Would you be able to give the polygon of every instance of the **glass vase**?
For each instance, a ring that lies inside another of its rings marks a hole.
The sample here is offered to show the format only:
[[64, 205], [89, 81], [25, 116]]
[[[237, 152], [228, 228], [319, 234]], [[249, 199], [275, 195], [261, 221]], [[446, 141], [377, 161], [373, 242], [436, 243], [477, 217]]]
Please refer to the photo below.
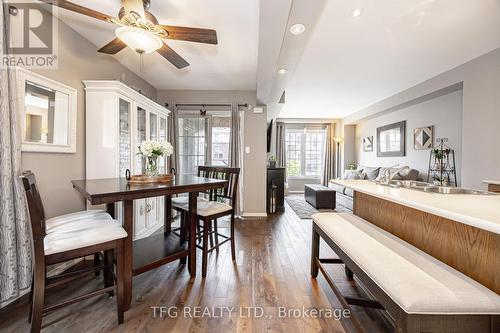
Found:
[[159, 175], [158, 164], [158, 156], [156, 155], [152, 155], [154, 156], [148, 157], [146, 159], [146, 164], [145, 175], [150, 177], [154, 177]]

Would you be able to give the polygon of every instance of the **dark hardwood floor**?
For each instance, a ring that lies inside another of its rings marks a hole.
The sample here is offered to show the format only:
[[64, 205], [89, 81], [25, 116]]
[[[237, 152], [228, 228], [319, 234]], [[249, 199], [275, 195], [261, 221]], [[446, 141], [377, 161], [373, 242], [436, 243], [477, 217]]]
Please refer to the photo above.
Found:
[[[175, 262], [135, 277], [131, 309], [125, 315], [125, 323], [117, 326], [115, 299], [101, 296], [78, 303], [48, 315], [43, 320], [43, 332], [247, 332], [345, 332], [345, 327], [338, 320], [327, 318], [310, 318], [301, 315], [302, 308], [340, 309], [340, 304], [320, 274], [317, 280], [312, 280], [309, 275], [310, 259], [311, 221], [300, 220], [287, 205], [285, 212], [266, 219], [236, 221], [236, 240], [237, 262], [233, 265], [229, 246], [222, 246], [218, 256], [214, 252], [210, 256], [207, 278], [202, 280], [200, 269], [196, 279], [190, 280], [187, 268]], [[19, 303], [0, 311], [0, 332], [29, 332], [27, 317], [28, 310], [26, 304]], [[368, 332], [384, 332], [392, 330], [377, 310], [369, 310], [354, 306], [354, 311]], [[90, 277], [50, 293], [47, 299], [56, 301], [66, 294], [86, 291], [101, 283], [101, 278]], [[329, 271], [344, 294], [358, 297], [361, 291], [354, 282], [347, 280], [342, 266], [332, 265]], [[280, 306], [289, 310], [293, 309], [298, 318], [292, 317], [280, 318]], [[323, 244], [321, 251], [323, 257], [334, 256]], [[230, 315], [227, 309], [221, 313], [219, 307], [234, 307]], [[171, 313], [160, 315], [159, 305]], [[252, 315], [245, 307], [257, 307]], [[203, 311], [210, 311], [212, 316], [202, 315]], [[201, 257], [197, 263], [201, 268]], [[343, 321], [349, 328], [348, 321]]]

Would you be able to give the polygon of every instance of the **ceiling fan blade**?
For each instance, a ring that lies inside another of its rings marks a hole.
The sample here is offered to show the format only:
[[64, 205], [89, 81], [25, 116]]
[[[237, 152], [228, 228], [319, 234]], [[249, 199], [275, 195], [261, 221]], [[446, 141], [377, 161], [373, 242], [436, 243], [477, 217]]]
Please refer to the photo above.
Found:
[[166, 59], [179, 69], [189, 66], [189, 63], [183, 58], [168, 46], [164, 43], [162, 47], [156, 51], [160, 54]]
[[217, 44], [217, 34], [215, 30], [211, 29], [206, 29], [186, 27], [174, 26], [164, 25], [160, 25], [163, 29], [167, 31], [168, 33], [167, 39], [181, 40], [195, 42], [211, 44]]
[[61, 8], [75, 12], [84, 15], [108, 22], [108, 19], [114, 18], [113, 17], [94, 10], [65, 0], [39, 0], [42, 2], [51, 5], [57, 6]]
[[114, 39], [104, 46], [97, 51], [99, 52], [109, 54], [116, 54], [127, 46], [125, 43], [118, 38], [114, 38]]

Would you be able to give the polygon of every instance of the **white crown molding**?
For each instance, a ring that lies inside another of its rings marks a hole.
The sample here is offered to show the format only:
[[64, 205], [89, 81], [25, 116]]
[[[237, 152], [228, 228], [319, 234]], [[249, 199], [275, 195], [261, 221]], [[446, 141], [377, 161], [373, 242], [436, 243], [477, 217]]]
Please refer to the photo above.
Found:
[[117, 92], [129, 97], [139, 102], [147, 107], [150, 107], [156, 109], [160, 109], [168, 115], [171, 111], [130, 87], [119, 81], [115, 80], [83, 80], [86, 92], [111, 91]]

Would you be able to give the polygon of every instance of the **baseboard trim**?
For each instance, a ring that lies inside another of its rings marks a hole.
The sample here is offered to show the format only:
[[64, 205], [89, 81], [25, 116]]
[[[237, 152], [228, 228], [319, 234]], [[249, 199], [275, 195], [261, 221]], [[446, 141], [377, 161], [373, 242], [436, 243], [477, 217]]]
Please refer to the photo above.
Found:
[[241, 215], [242, 218], [267, 218], [267, 213], [247, 213], [243, 212]]

